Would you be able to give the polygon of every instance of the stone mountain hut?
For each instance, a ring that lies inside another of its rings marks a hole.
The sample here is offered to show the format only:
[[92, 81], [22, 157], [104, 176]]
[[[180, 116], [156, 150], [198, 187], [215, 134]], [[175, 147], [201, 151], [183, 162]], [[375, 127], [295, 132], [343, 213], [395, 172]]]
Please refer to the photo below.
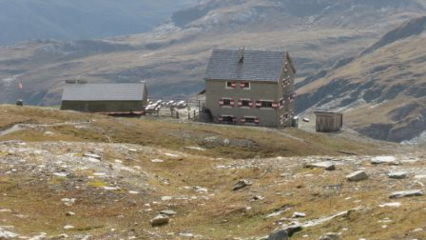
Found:
[[343, 115], [342, 113], [334, 112], [317, 111], [315, 112], [316, 118], [316, 131], [319, 132], [337, 132], [341, 130], [343, 126]]
[[208, 64], [207, 72], [205, 77], [206, 87], [206, 101], [204, 110], [204, 114], [208, 114], [211, 121], [216, 123], [273, 127], [285, 127], [291, 125], [291, 120], [294, 115], [294, 103], [296, 95], [294, 89], [294, 78], [296, 71], [291, 58], [288, 52], [282, 51], [248, 50], [242, 48], [233, 50], [219, 49], [214, 49]]
[[85, 81], [66, 81], [62, 97], [61, 110], [71, 110], [83, 112], [114, 113], [134, 113], [143, 112], [147, 104], [147, 88], [144, 82], [138, 83], [88, 83]]

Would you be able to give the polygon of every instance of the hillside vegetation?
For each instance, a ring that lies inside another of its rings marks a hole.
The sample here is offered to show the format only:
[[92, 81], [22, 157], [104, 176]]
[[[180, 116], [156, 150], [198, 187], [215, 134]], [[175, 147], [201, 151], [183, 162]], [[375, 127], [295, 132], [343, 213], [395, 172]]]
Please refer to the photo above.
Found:
[[[340, 233], [341, 239], [356, 240], [361, 238], [387, 240], [407, 237], [421, 239], [426, 236], [420, 228], [425, 228], [424, 201], [422, 196], [392, 200], [388, 198], [393, 191], [422, 188], [420, 175], [426, 170], [424, 153], [419, 149], [406, 149], [395, 145], [372, 141], [344, 132], [340, 134], [316, 134], [294, 129], [276, 130], [164, 121], [151, 119], [126, 119], [32, 107], [21, 108], [3, 105], [0, 110], [0, 213], [2, 219], [0, 234], [16, 237], [56, 239], [201, 239], [221, 240], [234, 239], [266, 239], [270, 232], [298, 221], [303, 227], [290, 239], [316, 239], [328, 232]], [[358, 169], [365, 169], [371, 178], [358, 182], [348, 182], [344, 176]], [[168, 214], [169, 224], [154, 227], [148, 222], [161, 212]], [[373, 154], [396, 154], [379, 167], [370, 163]], [[386, 176], [387, 171], [407, 171], [407, 179], [393, 180]], [[306, 166], [323, 162], [333, 163], [335, 171]], [[249, 185], [233, 190], [234, 184], [243, 179]], [[301, 212], [304, 216], [295, 217], [295, 212]]]

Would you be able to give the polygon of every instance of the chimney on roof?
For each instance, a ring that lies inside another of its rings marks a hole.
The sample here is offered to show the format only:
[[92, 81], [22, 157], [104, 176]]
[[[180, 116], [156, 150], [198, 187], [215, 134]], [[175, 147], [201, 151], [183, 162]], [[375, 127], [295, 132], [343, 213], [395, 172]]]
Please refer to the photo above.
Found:
[[245, 47], [243, 47], [239, 49], [239, 62], [242, 63], [243, 63], [244, 57], [244, 55]]

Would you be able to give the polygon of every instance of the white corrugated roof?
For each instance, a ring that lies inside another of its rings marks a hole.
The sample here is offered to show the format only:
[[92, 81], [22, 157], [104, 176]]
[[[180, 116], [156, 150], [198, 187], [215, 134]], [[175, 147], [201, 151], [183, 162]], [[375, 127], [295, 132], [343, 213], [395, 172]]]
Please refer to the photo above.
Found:
[[108, 84], [66, 84], [63, 92], [62, 101], [140, 101], [144, 99], [145, 89], [145, 83], [110, 83]]

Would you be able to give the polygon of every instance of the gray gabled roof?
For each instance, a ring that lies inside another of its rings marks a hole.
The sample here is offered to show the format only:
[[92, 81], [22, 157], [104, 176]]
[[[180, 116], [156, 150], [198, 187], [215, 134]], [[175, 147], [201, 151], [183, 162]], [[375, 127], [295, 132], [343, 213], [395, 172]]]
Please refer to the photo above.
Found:
[[146, 92], [146, 87], [144, 83], [125, 83], [95, 84], [87, 84], [89, 83], [81, 84], [66, 84], [63, 92], [62, 101], [140, 101], [144, 100]]
[[[257, 81], [279, 81], [286, 60], [287, 52], [283, 51], [248, 50], [246, 49], [242, 50], [218, 49], [214, 49], [209, 61], [207, 71], [205, 76], [205, 80], [234, 80]], [[241, 56], [243, 56], [243, 60], [241, 61]]]

